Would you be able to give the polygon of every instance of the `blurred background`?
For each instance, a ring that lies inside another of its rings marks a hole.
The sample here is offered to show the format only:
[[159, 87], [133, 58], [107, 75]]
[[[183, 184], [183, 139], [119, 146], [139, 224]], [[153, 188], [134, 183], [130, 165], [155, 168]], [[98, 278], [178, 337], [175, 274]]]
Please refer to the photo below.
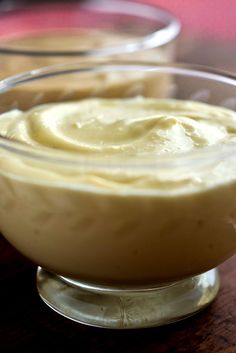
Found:
[[229, 70], [236, 72], [236, 11], [236, 1], [234, 0], [185, 0], [147, 0], [148, 3], [160, 6], [169, 10], [179, 18], [182, 23], [182, 30], [180, 44], [177, 51], [178, 56], [178, 60], [188, 61]]
[[[235, 24], [236, 0], [206, 0], [202, 1], [196, 0], [136, 0], [136, 2], [142, 2], [162, 7], [170, 11], [182, 22], [182, 31], [179, 37], [176, 49], [176, 60], [181, 61], [201, 64], [236, 72], [236, 65], [235, 61], [236, 53], [236, 28]], [[6, 16], [12, 9], [36, 4], [47, 9], [50, 4], [55, 4], [60, 3], [69, 6], [75, 4], [87, 3], [89, 1], [83, 0], [46, 1], [40, 0], [30, 0], [26, 1], [16, 0], [0, 0], [0, 41], [7, 34], [15, 33], [20, 28], [21, 31], [28, 28], [33, 25], [34, 19], [25, 17], [20, 23], [16, 17], [9, 18], [6, 22]], [[59, 18], [62, 17], [63, 11], [54, 14]], [[121, 7], [125, 7], [125, 0], [122, 0]], [[46, 16], [46, 10], [42, 17]], [[42, 30], [44, 26], [44, 22], [42, 22]]]

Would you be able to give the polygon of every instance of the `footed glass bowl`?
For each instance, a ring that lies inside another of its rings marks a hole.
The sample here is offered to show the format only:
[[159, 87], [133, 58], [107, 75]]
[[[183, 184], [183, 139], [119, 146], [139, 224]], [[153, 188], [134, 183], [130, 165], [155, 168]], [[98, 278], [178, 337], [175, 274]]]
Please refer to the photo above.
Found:
[[[236, 148], [234, 143], [213, 146], [175, 155], [135, 157], [128, 155], [122, 158], [66, 152], [59, 149], [33, 146], [5, 137], [2, 129], [0, 139], [0, 229], [5, 238], [22, 253], [38, 265], [37, 278], [38, 291], [43, 300], [57, 312], [75, 321], [89, 325], [108, 328], [125, 329], [158, 326], [183, 319], [199, 311], [213, 301], [219, 289], [217, 266], [235, 253], [236, 247], [235, 227], [236, 209]], [[236, 81], [234, 77], [207, 69], [178, 64], [159, 64], [110, 62], [97, 64], [67, 64], [43, 68], [8, 78], [0, 82], [0, 108], [2, 113], [18, 114], [19, 110], [27, 110], [40, 104], [77, 101], [83, 98], [135, 98], [170, 98], [203, 102], [236, 110]], [[132, 183], [121, 183], [119, 178], [134, 176], [147, 176], [150, 172], [159, 182], [153, 186], [135, 188]], [[216, 107], [216, 117], [224, 122], [225, 115]], [[100, 180], [95, 186], [92, 181], [94, 176]]]

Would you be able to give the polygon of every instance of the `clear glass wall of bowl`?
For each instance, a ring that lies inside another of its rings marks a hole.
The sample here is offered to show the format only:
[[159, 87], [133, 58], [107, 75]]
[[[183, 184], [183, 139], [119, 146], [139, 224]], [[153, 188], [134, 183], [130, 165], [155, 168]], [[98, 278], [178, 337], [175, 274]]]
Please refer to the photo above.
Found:
[[69, 62], [92, 60], [98, 60], [102, 57], [117, 59], [162, 62], [173, 61], [175, 49], [176, 39], [180, 30], [180, 23], [176, 18], [166, 11], [154, 6], [137, 3], [131, 1], [101, 0], [75, 1], [6, 1], [0, 2], [0, 74], [2, 78], [13, 74], [40, 67], [63, 62]]
[[[73, 320], [95, 326], [124, 329], [162, 325], [185, 318], [202, 309], [214, 300], [219, 288], [217, 266], [236, 252], [235, 224], [236, 220], [236, 152], [235, 143], [216, 145], [187, 153], [159, 156], [147, 155], [118, 157], [101, 154], [92, 155], [66, 152], [59, 149], [35, 147], [0, 137], [0, 227], [3, 234], [10, 243], [39, 266], [37, 281], [39, 292], [44, 301], [55, 310]], [[107, 98], [107, 106], [110, 98], [135, 98], [138, 105], [141, 98], [171, 98], [209, 103], [236, 111], [236, 78], [216, 72], [182, 65], [123, 64], [112, 62], [108, 64], [84, 65], [62, 65], [38, 70], [4, 80], [0, 84], [0, 105], [2, 113], [14, 110], [12, 114], [18, 114], [17, 109], [26, 110], [42, 103], [71, 102], [86, 98]], [[159, 181], [154, 185], [137, 187], [132, 183], [122, 183], [122, 175], [135, 180], [151, 175]], [[215, 116], [217, 120], [226, 118], [220, 109]], [[94, 176], [101, 181], [94, 186]], [[29, 129], [34, 135], [34, 125]]]

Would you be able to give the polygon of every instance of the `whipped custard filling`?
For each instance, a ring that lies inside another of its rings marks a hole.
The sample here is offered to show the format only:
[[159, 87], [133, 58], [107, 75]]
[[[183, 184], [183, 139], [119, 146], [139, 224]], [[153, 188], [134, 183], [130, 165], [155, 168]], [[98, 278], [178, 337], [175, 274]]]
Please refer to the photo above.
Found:
[[107, 189], [116, 189], [118, 193], [123, 188], [154, 189], [160, 193], [164, 192], [168, 189], [173, 192], [203, 189], [232, 178], [234, 165], [229, 166], [227, 162], [219, 160], [212, 170], [211, 165], [208, 174], [208, 166], [199, 169], [191, 168], [166, 170], [158, 168], [142, 168], [142, 161], [148, 158], [153, 161], [159, 157], [167, 156], [176, 159], [181, 153], [192, 152], [213, 146], [227, 145], [236, 141], [236, 112], [224, 108], [192, 101], [185, 101], [170, 99], [139, 98], [119, 99], [92, 98], [71, 102], [46, 104], [37, 106], [27, 111], [13, 110], [0, 115], [0, 127], [1, 135], [13, 140], [19, 141], [38, 149], [54, 151], [69, 152], [75, 156], [94, 159], [102, 157], [103, 162], [108, 163], [111, 159], [121, 165], [126, 158], [131, 158], [139, 168], [126, 167], [122, 168], [117, 167], [100, 169], [95, 166], [84, 170], [76, 170], [75, 166], [71, 169], [56, 165], [52, 165], [49, 170], [33, 161], [27, 161], [3, 159], [0, 163], [6, 171], [12, 173], [17, 168], [19, 174], [24, 176], [52, 180], [57, 180], [76, 182], [92, 187], [100, 187]]
[[77, 152], [78, 154], [111, 156], [118, 157], [134, 156], [138, 158], [140, 156], [158, 156], [166, 153], [176, 154], [214, 145], [224, 144], [236, 141], [236, 113], [227, 109], [196, 102], [167, 99], [137, 98], [125, 99], [87, 99], [75, 102], [40, 105], [25, 112], [16, 110], [0, 115], [0, 131], [3, 136], [38, 147], [47, 147], [67, 151]]

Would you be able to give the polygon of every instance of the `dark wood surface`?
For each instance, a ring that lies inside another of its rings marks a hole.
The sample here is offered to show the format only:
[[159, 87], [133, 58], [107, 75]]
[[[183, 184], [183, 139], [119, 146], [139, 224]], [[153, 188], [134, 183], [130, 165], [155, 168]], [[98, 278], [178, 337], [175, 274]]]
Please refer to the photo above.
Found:
[[[27, 261], [0, 236], [0, 348], [0, 353], [11, 352], [18, 353], [51, 352], [58, 352], [59, 348], [63, 352], [102, 353], [195, 353], [236, 353], [236, 257], [229, 260], [220, 267], [221, 279], [221, 288], [218, 296], [211, 306], [200, 313], [184, 321], [164, 327], [141, 330], [125, 331], [116, 331], [92, 328], [72, 322], [56, 314], [43, 303], [37, 293], [35, 280], [36, 266]], [[225, 44], [204, 43], [197, 41], [188, 40], [181, 45], [182, 49], [179, 53], [179, 59], [188, 62], [194, 62], [229, 69], [236, 72], [236, 64], [235, 60], [236, 48]]]
[[0, 322], [0, 353], [11, 352], [23, 353], [44, 352], [57, 352], [61, 348], [64, 353], [72, 351], [91, 353], [116, 353], [120, 352], [129, 353], [172, 353], [176, 352], [187, 353], [201, 352], [208, 353], [232, 353], [236, 351], [236, 256], [220, 266], [221, 278], [221, 288], [218, 296], [211, 306], [200, 313], [184, 321], [164, 327], [140, 330], [124, 331], [107, 330], [88, 327], [70, 321], [56, 314], [41, 301], [36, 290], [35, 280], [36, 266], [26, 260], [1, 237], [0, 242], [0, 301], [1, 305]]

